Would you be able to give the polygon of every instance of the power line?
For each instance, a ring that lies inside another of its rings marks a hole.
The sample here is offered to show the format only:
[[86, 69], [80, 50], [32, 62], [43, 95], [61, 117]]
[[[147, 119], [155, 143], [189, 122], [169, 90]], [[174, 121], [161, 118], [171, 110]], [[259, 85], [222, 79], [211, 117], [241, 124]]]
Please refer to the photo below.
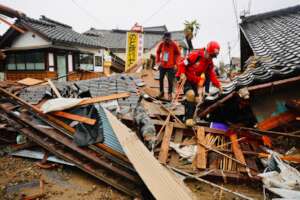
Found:
[[144, 21], [142, 24], [144, 25], [145, 24], [149, 21], [156, 15], [168, 4], [173, 0], [166, 0], [168, 1], [164, 1], [166, 2], [164, 3], [151, 15], [145, 20]]
[[76, 7], [77, 7], [82, 11], [88, 16], [96, 22], [100, 24], [100, 25], [104, 24], [103, 22], [93, 15], [92, 16], [91, 12], [86, 9], [78, 4], [75, 0], [72, 0], [72, 1]]

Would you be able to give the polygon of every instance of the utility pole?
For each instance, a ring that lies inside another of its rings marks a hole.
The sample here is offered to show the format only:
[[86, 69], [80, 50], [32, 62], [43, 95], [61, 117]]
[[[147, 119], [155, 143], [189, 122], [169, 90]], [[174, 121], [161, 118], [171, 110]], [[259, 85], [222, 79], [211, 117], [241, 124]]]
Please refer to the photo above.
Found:
[[228, 53], [230, 65], [230, 68], [232, 66], [231, 55], [231, 49], [230, 42], [228, 42]]

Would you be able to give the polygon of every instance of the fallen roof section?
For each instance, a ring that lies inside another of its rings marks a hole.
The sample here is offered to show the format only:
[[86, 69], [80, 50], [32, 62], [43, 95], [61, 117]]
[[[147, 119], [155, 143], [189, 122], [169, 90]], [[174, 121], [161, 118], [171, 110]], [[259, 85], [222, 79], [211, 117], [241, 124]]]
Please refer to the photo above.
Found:
[[130, 129], [119, 121], [116, 117], [112, 115], [109, 111], [105, 110], [105, 112], [114, 130], [116, 135], [124, 150], [127, 156], [141, 177], [148, 188], [157, 199], [162, 200], [166, 200], [170, 199], [174, 200], [191, 199], [195, 199], [192, 194], [187, 187], [180, 183], [180, 180], [176, 176], [171, 174], [168, 170], [161, 165], [138, 138]]

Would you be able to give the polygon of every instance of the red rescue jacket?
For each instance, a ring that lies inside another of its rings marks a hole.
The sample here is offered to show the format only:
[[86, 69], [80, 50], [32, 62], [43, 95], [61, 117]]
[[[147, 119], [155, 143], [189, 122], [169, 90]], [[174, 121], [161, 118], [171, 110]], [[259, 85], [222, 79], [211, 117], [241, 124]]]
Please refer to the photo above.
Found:
[[197, 50], [190, 53], [185, 60], [181, 62], [178, 66], [178, 71], [176, 75], [178, 78], [183, 72], [186, 76], [188, 81], [194, 84], [198, 85], [201, 79], [201, 73], [205, 73], [209, 75], [210, 79], [215, 86], [219, 88], [221, 86], [219, 80], [218, 80], [214, 70], [214, 65], [212, 59], [206, 59], [204, 56], [205, 49], [203, 48], [204, 49]]
[[172, 68], [175, 66], [176, 62], [178, 56], [180, 56], [180, 51], [178, 47], [175, 42], [171, 41], [169, 44], [162, 42], [159, 44], [156, 53], [156, 63], [160, 63], [160, 67], [161, 66], [164, 68]]

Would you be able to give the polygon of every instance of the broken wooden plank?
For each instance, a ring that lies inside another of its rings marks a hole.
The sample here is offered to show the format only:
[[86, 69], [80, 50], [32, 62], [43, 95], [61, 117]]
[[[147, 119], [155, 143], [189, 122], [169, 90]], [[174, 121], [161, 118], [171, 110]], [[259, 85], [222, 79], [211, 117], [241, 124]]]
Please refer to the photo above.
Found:
[[20, 80], [16, 82], [27, 86], [31, 86], [39, 84], [43, 82], [42, 80], [32, 78], [28, 77], [26, 78], [25, 78], [21, 80]]
[[164, 134], [163, 129], [165, 129], [165, 127], [169, 122], [170, 124], [170, 114], [169, 114], [166, 119], [164, 123], [161, 127], [157, 135], [156, 143], [157, 145], [162, 141]]
[[86, 117], [70, 113], [69, 113], [62, 111], [56, 111], [51, 113], [52, 114], [56, 116], [61, 117], [72, 120], [84, 123], [90, 125], [95, 125], [96, 121], [97, 120]]
[[207, 164], [207, 156], [206, 149], [199, 143], [203, 143], [206, 144], [205, 139], [205, 131], [203, 127], [199, 127], [197, 130], [197, 146], [196, 163], [196, 167], [200, 169], [205, 169]]
[[126, 98], [130, 96], [130, 93], [126, 92], [122, 93], [119, 93], [105, 96], [101, 96], [92, 98], [84, 99], [79, 105], [79, 106], [91, 104], [97, 103], [105, 101], [113, 100], [121, 98]]
[[[233, 133], [229, 135], [229, 139], [230, 138], [232, 145], [231, 143], [232, 150], [236, 159], [240, 161], [240, 163], [244, 164], [245, 166], [246, 164], [245, 158], [238, 142], [237, 134]], [[243, 166], [238, 166], [239, 171], [245, 172], [245, 167]]]
[[50, 79], [47, 80], [50, 86], [57, 97], [60, 98], [62, 97], [60, 93], [59, 92], [56, 87]]
[[[226, 135], [226, 132], [221, 130], [216, 129], [203, 126], [202, 126], [205, 130], [205, 132], [208, 132], [214, 134]], [[183, 124], [175, 122], [173, 122], [174, 129], [175, 128], [188, 129], [193, 130]], [[160, 126], [164, 124], [165, 122], [162, 120], [157, 120], [153, 119], [152, 121], [154, 124], [155, 125], [160, 125]]]
[[285, 112], [275, 116], [273, 116], [262, 121], [258, 123], [257, 127], [258, 129], [263, 131], [270, 130], [284, 124], [286, 124], [296, 119], [296, 115], [293, 113], [289, 111]]
[[127, 156], [142, 179], [155, 198], [165, 200], [169, 199], [176, 200], [183, 200], [196, 199], [188, 188], [184, 186], [178, 178], [164, 168], [145, 146], [138, 138], [136, 134], [132, 132], [129, 128], [120, 122], [116, 117], [112, 115], [109, 111], [105, 110], [108, 119], [121, 145]]
[[164, 137], [163, 138], [161, 147], [159, 155], [159, 160], [162, 164], [166, 164], [168, 157], [169, 148], [170, 140], [172, 135], [173, 129], [173, 124], [171, 123], [169, 123], [166, 125]]

